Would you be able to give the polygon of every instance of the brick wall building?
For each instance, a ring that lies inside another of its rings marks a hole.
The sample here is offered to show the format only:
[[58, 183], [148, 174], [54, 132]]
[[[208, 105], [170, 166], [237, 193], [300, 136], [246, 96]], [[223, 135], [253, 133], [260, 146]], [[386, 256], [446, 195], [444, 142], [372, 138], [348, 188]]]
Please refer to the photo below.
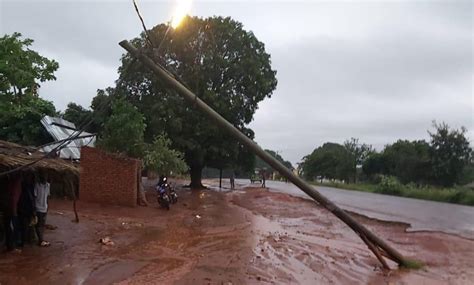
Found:
[[96, 148], [86, 147], [82, 147], [81, 152], [81, 158], [80, 167], [81, 165], [80, 180], [79, 199], [83, 201], [107, 204], [129, 206], [133, 207], [137, 205], [138, 186], [141, 167], [141, 161], [136, 159], [129, 158], [107, 153]]

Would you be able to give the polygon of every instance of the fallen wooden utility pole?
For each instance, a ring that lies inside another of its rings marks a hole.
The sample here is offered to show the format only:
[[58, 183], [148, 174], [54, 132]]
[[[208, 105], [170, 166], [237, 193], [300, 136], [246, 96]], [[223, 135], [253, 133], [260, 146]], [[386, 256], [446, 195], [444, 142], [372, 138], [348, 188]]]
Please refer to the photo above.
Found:
[[[377, 258], [381, 258], [381, 254], [391, 259], [402, 266], [406, 266], [409, 262], [400, 253], [370, 231], [327, 198], [319, 193], [316, 189], [296, 175], [273, 157], [266, 152], [252, 140], [246, 136], [230, 123], [177, 80], [165, 69], [156, 63], [151, 59], [128, 42], [124, 40], [118, 44], [153, 71], [155, 75], [172, 87], [192, 105], [204, 113], [218, 125], [229, 133], [272, 167], [298, 187], [322, 206], [327, 209], [345, 223], [360, 236]], [[381, 262], [384, 267], [388, 267], [385, 262]], [[377, 249], [380, 249], [380, 254]]]

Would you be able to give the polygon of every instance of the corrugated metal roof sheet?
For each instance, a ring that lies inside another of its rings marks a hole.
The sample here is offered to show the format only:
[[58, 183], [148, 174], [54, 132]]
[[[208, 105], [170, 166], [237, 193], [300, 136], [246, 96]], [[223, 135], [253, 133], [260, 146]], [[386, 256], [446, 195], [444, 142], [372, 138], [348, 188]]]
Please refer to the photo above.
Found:
[[[57, 141], [63, 140], [67, 138], [77, 131], [76, 126], [72, 123], [64, 119], [55, 117], [46, 116], [42, 118], [41, 123], [52, 137]], [[80, 148], [83, 146], [88, 146], [95, 147], [96, 136], [90, 137], [77, 139], [69, 142], [67, 146], [61, 149], [60, 153], [60, 157], [66, 159], [80, 159]], [[42, 151], [48, 152], [55, 148], [59, 144], [52, 144], [42, 148]], [[91, 133], [83, 132], [79, 135], [82, 136], [91, 135]]]

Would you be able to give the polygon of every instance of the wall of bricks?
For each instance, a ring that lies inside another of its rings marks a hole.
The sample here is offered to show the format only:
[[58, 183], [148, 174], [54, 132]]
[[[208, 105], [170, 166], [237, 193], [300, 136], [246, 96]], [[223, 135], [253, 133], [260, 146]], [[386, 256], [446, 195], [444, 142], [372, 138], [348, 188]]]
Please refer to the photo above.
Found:
[[140, 166], [140, 161], [135, 159], [122, 157], [117, 155], [107, 153], [96, 148], [86, 147], [82, 147], [81, 152], [81, 160], [80, 165], [81, 169], [80, 178], [79, 199], [83, 201], [135, 207], [137, 204], [138, 189], [137, 189]]

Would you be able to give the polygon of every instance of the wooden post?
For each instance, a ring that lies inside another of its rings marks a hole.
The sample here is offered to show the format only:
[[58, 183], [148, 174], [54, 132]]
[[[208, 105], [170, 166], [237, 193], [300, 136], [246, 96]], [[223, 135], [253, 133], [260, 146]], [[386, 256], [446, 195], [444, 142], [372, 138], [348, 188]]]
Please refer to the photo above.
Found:
[[219, 179], [219, 188], [222, 188], [222, 168], [220, 168], [219, 171], [219, 176], [220, 174]]
[[[296, 175], [277, 160], [266, 152], [253, 141], [241, 132], [187, 88], [172, 76], [168, 71], [131, 45], [128, 41], [124, 40], [118, 44], [131, 54], [131, 55], [139, 60], [146, 66], [153, 71], [155, 75], [172, 88], [193, 106], [201, 111], [223, 129], [247, 147], [269, 165], [276, 170], [322, 206], [327, 209], [346, 224], [360, 236], [364, 236], [371, 242], [386, 252], [389, 257], [400, 265], [406, 265], [407, 261], [400, 253], [370, 231], [327, 198], [318, 192], [316, 189]], [[373, 253], [377, 256], [377, 252]]]
[[72, 180], [71, 179], [73, 178], [69, 179], [68, 180], [69, 187], [71, 190], [71, 194], [73, 198], [73, 209], [75, 216], [75, 222], [78, 223], [79, 223], [79, 218], [76, 206], [76, 197], [74, 184]]
[[390, 268], [386, 262], [383, 258], [379, 251], [377, 247], [375, 246], [369, 241], [367, 239], [365, 236], [361, 235], [360, 237], [369, 248], [374, 254], [381, 263], [385, 270], [390, 270]]

